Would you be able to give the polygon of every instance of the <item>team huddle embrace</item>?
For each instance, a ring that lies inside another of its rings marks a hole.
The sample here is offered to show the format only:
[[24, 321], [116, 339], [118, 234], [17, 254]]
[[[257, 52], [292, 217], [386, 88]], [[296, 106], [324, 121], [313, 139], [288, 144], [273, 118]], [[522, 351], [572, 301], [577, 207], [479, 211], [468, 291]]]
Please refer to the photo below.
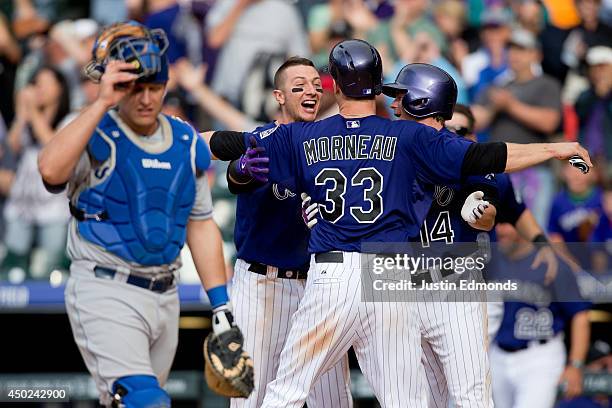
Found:
[[[393, 245], [410, 243], [412, 248], [431, 248], [431, 242], [478, 244], [493, 226], [502, 206], [504, 173], [518, 171], [551, 159], [568, 160], [587, 171], [592, 166], [588, 153], [577, 143], [512, 144], [508, 143], [477, 143], [446, 128], [456, 117], [457, 84], [445, 71], [427, 64], [409, 64], [400, 71], [395, 82], [383, 85], [381, 57], [376, 49], [363, 40], [348, 40], [338, 43], [329, 54], [329, 66], [339, 113], [317, 121], [322, 93], [321, 77], [310, 60], [291, 56], [275, 73], [273, 94], [279, 106], [278, 119], [245, 133], [231, 130], [198, 132], [185, 122], [160, 113], [168, 75], [166, 34], [129, 21], [105, 28], [96, 41], [87, 75], [101, 84], [98, 99], [52, 138], [39, 155], [39, 169], [49, 191], [68, 191], [72, 218], [68, 239], [71, 276], [66, 289], [66, 304], [76, 343], [100, 393], [100, 402], [105, 406], [137, 407], [170, 406], [170, 398], [164, 388], [177, 346], [179, 306], [177, 288], [181, 249], [187, 242], [213, 311], [213, 332], [203, 343], [207, 382], [212, 389], [231, 398], [231, 407], [352, 407], [347, 351], [353, 347], [364, 375], [382, 407], [447, 407], [451, 399], [457, 407], [492, 407], [485, 299], [466, 299], [456, 292], [442, 300], [425, 298], [410, 302], [364, 299], [364, 255], [388, 256]], [[228, 161], [228, 185], [237, 198], [235, 241], [238, 257], [230, 286], [226, 279], [220, 233], [212, 217], [212, 201], [205, 171], [213, 159]], [[412, 283], [440, 283], [458, 278], [455, 270], [426, 267], [405, 275]], [[394, 99], [390, 107], [397, 119], [376, 116], [376, 96], [382, 93]], [[436, 193], [442, 188], [456, 192], [443, 201]], [[475, 265], [469, 272], [480, 275], [483, 268]]]

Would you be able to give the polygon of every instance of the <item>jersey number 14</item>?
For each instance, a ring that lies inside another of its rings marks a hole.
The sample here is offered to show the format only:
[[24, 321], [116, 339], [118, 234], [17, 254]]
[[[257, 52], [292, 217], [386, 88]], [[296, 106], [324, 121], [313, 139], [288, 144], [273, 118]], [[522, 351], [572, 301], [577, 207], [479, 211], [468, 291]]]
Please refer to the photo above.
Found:
[[431, 229], [428, 228], [427, 220], [424, 221], [420, 232], [422, 247], [427, 249], [432, 241], [443, 241], [447, 244], [452, 244], [454, 237], [454, 230], [453, 232], [449, 211], [441, 211], [438, 216]]

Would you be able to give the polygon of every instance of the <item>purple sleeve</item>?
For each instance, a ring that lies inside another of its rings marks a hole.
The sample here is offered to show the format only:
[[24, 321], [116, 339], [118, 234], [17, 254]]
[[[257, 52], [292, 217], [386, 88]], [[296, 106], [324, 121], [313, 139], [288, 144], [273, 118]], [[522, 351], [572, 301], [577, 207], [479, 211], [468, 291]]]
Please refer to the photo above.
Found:
[[265, 131], [259, 132], [245, 132], [244, 137], [245, 147], [250, 146], [250, 141], [251, 137], [255, 137], [258, 146], [263, 146], [266, 150], [265, 155], [270, 158], [269, 165], [269, 172], [268, 177], [270, 182], [278, 184], [293, 191], [296, 191], [296, 177], [298, 166], [298, 161], [292, 143], [292, 132], [298, 131], [294, 125], [281, 125]]
[[472, 142], [465, 139], [448, 135], [446, 131], [439, 132], [432, 128], [424, 125], [420, 125], [413, 130], [415, 131], [410, 143], [411, 155], [417, 175], [423, 181], [430, 184], [450, 184], [460, 182], [463, 162], [465, 154]]

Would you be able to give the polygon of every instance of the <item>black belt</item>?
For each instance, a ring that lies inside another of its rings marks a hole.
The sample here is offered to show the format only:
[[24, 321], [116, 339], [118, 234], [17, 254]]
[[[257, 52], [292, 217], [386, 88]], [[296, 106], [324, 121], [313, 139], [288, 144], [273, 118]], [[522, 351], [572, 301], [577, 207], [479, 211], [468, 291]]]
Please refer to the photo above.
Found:
[[343, 253], [341, 252], [327, 252], [323, 253], [319, 253], [315, 254], [315, 262], [318, 263], [343, 263]]
[[[497, 346], [502, 350], [506, 352], [513, 353], [518, 351], [525, 350], [529, 348], [529, 341], [527, 344], [520, 346], [509, 346], [503, 345], [498, 343]], [[532, 340], [534, 341], [541, 345], [547, 344], [551, 339], [541, 339], [537, 340]]]
[[[343, 263], [343, 252], [325, 252], [315, 254], [315, 263]], [[411, 281], [418, 285], [424, 282], [429, 283], [433, 283], [433, 279], [429, 270], [423, 270], [421, 271], [417, 271], [416, 273], [411, 275]], [[442, 269], [440, 272], [443, 278], [454, 274], [455, 272], [451, 270]], [[381, 258], [392, 257], [392, 258], [396, 255], [386, 255], [380, 254], [375, 257], [383, 257]]]
[[[305, 266], [298, 269], [285, 269], [277, 268], [277, 278], [288, 279], [306, 279], [309, 267], [310, 266]], [[249, 271], [262, 275], [267, 275], [268, 266], [267, 265], [255, 262], [250, 262]]]
[[[154, 278], [147, 278], [129, 273], [126, 283], [133, 285], [159, 293], [163, 293], [174, 286], [174, 275], [172, 274], [166, 275], [160, 278], [152, 277]], [[113, 279], [117, 272], [117, 270], [110, 268], [98, 266], [94, 266], [94, 272], [96, 277], [108, 279]]]

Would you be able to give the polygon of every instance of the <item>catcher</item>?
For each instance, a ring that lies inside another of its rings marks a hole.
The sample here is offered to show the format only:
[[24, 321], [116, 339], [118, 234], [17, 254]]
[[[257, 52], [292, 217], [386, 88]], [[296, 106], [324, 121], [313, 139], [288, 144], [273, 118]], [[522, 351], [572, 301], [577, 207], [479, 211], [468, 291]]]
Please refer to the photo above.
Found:
[[242, 348], [242, 334], [233, 321], [227, 292], [220, 233], [212, 217], [212, 202], [205, 172], [210, 160], [209, 148], [189, 124], [160, 113], [168, 75], [167, 38], [163, 30], [149, 30], [134, 21], [105, 27], [95, 42], [92, 62], [86, 67], [89, 77], [101, 83], [97, 100], [57, 134], [44, 148], [39, 157], [39, 169], [48, 189], [60, 193], [67, 185], [72, 217], [67, 250], [72, 262], [65, 297], [66, 306], [75, 340], [99, 391], [101, 405], [117, 407], [170, 407], [170, 397], [162, 387], [167, 379], [178, 342], [179, 299], [176, 285], [181, 264], [180, 251], [186, 241], [192, 249], [194, 262], [213, 309], [213, 333], [204, 343], [207, 378], [214, 390], [227, 395], [247, 397], [253, 388], [252, 361]]

